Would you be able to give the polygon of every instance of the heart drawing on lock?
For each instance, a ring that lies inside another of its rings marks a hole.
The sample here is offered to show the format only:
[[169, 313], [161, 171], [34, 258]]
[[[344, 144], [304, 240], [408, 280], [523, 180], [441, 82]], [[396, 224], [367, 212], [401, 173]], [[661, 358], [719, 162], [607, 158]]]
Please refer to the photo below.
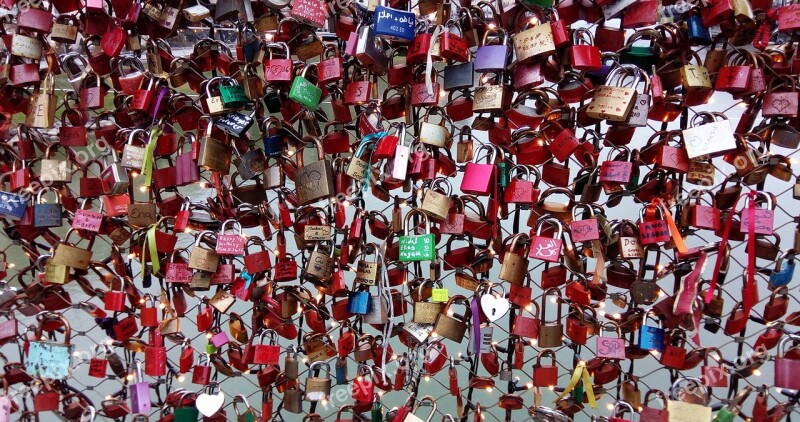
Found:
[[772, 105], [774, 108], [781, 112], [785, 111], [788, 108], [789, 104], [789, 100], [788, 100], [784, 98], [778, 98], [774, 100], [773, 99]]
[[215, 394], [202, 393], [197, 396], [196, 405], [199, 412], [206, 417], [210, 417], [216, 413], [224, 405], [224, 395], [220, 390]]
[[489, 293], [481, 296], [480, 304], [483, 312], [487, 319], [491, 322], [493, 322], [499, 319], [507, 313], [510, 308], [510, 303], [507, 299], [495, 296], [494, 294]]

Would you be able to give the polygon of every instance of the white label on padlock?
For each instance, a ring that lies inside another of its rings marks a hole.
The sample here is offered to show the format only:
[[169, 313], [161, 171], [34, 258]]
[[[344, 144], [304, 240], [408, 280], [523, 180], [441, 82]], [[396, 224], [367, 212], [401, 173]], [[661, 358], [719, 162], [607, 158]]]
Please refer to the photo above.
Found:
[[424, 324], [409, 322], [404, 325], [404, 329], [416, 339], [420, 342], [422, 342], [429, 336], [433, 329], [433, 324]]
[[391, 174], [394, 179], [401, 180], [405, 180], [407, 173], [409, 154], [410, 150], [408, 146], [402, 145], [398, 145], [396, 148], [392, 171]]
[[481, 328], [481, 340], [480, 353], [490, 353], [491, 351], [492, 340], [493, 332], [493, 326], [485, 326]]

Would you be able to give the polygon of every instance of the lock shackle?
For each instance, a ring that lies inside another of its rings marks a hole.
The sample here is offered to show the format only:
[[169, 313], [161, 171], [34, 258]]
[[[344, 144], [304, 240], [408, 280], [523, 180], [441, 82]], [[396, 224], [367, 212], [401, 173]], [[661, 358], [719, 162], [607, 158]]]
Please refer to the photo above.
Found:
[[[562, 314], [561, 305], [564, 301], [558, 288], [553, 287], [548, 289], [543, 292], [542, 299], [542, 305], [540, 310], [540, 322], [543, 324], [547, 323], [546, 315], [546, 298], [551, 295], [552, 292], [556, 299], [552, 302], [556, 304], [557, 310], [557, 317], [553, 322], [560, 323]], [[534, 303], [533, 301], [530, 303]]]
[[[247, 399], [245, 395], [241, 394], [237, 394], [233, 399], [233, 403], [234, 411], [237, 416], [242, 416], [246, 413], [251, 413], [252, 408]], [[240, 412], [239, 407], [239, 403], [243, 403], [246, 409], [244, 413]]]
[[228, 219], [223, 222], [220, 228], [219, 234], [225, 234], [225, 233], [228, 228], [229, 223], [232, 226], [238, 226], [238, 234], [243, 237], [243, 231], [241, 223], [238, 220], [234, 219]]
[[481, 150], [488, 150], [488, 152], [485, 157], [488, 158], [488, 164], [494, 164], [497, 158], [498, 150], [495, 146], [488, 144], [480, 143], [476, 150], [475, 150], [472, 162], [477, 164], [480, 157]]
[[61, 202], [61, 194], [58, 190], [51, 186], [50, 186], [40, 189], [36, 196], [36, 203], [41, 205], [42, 201], [42, 195], [46, 193], [47, 192], [54, 192], [56, 196], [56, 204], [60, 204]]
[[277, 332], [275, 330], [271, 329], [263, 329], [259, 335], [259, 344], [263, 344], [263, 339], [265, 335], [266, 335], [270, 336], [268, 338], [269, 344], [277, 344], [278, 342]]
[[426, 234], [430, 233], [430, 222], [427, 215], [420, 210], [416, 208], [409, 211], [405, 216], [403, 220], [403, 229], [406, 236], [410, 236], [410, 222], [413, 215], [417, 215], [421, 216], [424, 221]]
[[194, 246], [199, 246], [201, 241], [204, 236], [208, 236], [212, 238], [213, 239], [215, 239], [215, 234], [213, 231], [209, 230], [202, 230], [198, 235], [194, 243]]
[[369, 373], [370, 380], [374, 379], [375, 377], [373, 369], [370, 365], [362, 364], [360, 363], [358, 366], [357, 371], [356, 373], [357, 377], [362, 377], [368, 373]]
[[642, 325], [646, 327], [648, 318], [652, 316], [653, 318], [657, 323], [659, 328], [661, 328], [662, 324], [660, 319], [656, 317], [656, 313], [654, 312], [652, 308], [648, 308], [644, 310], [642, 318]]
[[311, 135], [307, 135], [302, 138], [300, 143], [304, 146], [296, 152], [297, 160], [297, 166], [300, 167], [304, 166], [303, 151], [307, 148], [309, 143], [313, 143], [317, 149], [317, 159], [322, 162], [325, 158], [324, 149], [322, 143], [319, 138]]
[[[604, 332], [613, 331], [617, 333], [618, 338], [622, 338], [622, 332], [619, 324], [613, 321], [608, 321], [600, 324], [599, 337], [603, 337]], [[608, 327], [612, 327], [609, 331]]]
[[140, 359], [136, 359], [135, 362], [134, 380], [138, 382], [144, 382], [143, 372], [142, 367], [142, 362]]
[[563, 226], [559, 220], [553, 217], [548, 215], [549, 217], [541, 219], [537, 222], [536, 227], [536, 235], [539, 236], [541, 235], [544, 224], [548, 224], [552, 227], [554, 225], [557, 230], [556, 238], [561, 239], [563, 236]]
[[666, 410], [668, 399], [665, 393], [660, 390], [656, 389], [651, 389], [646, 392], [642, 402], [642, 406], [647, 406], [649, 402], [651, 394], [659, 397], [662, 401], [662, 407]]
[[571, 35], [572, 45], [582, 45], [581, 42], [587, 43], [587, 45], [594, 45], [594, 38], [589, 30], [585, 28], [578, 28], [573, 31]]
[[[621, 417], [624, 413], [629, 412], [632, 416], [636, 413], [633, 407], [629, 402], [622, 400], [617, 400], [614, 405], [612, 412], [613, 417]], [[624, 407], [625, 409], [621, 409]]]
[[431, 422], [432, 418], [436, 411], [437, 407], [436, 401], [431, 395], [426, 395], [420, 399], [416, 402], [413, 408], [412, 413], [416, 413], [420, 407], [422, 402], [427, 402], [431, 403], [432, 408], [430, 413], [425, 422]]
[[708, 366], [708, 362], [709, 354], [713, 353], [717, 353], [717, 358], [715, 360], [721, 365], [723, 361], [723, 357], [720, 349], [716, 347], [708, 347], [704, 349], [703, 354], [703, 358], [704, 366]]
[[796, 342], [800, 342], [800, 335], [794, 334], [788, 334], [783, 337], [780, 341], [778, 345], [778, 349], [777, 358], [783, 358], [786, 350], [786, 345], [791, 341]]
[[594, 208], [589, 204], [580, 203], [576, 203], [572, 209], [572, 213], [573, 221], [580, 221], [579, 216], [581, 215], [580, 210], [589, 211], [590, 219], [595, 217], [595, 213]]
[[36, 315], [36, 317], [39, 322], [34, 331], [36, 338], [41, 338], [43, 334], [43, 326], [46, 321], [60, 321], [64, 326], [64, 333], [65, 339], [64, 343], [68, 345], [71, 344], [71, 327], [68, 319], [63, 314], [51, 311], [43, 311]]
[[327, 362], [323, 361], [318, 361], [310, 364], [308, 371], [309, 371], [309, 377], [312, 377], [317, 367], [323, 367], [327, 375], [327, 378], [330, 378], [330, 366]]
[[681, 391], [685, 390], [682, 384], [693, 384], [696, 386], [693, 388], [699, 388], [703, 391], [705, 400], [704, 402], [706, 407], [710, 401], [710, 393], [703, 383], [701, 379], [697, 377], [681, 377], [675, 381], [672, 385], [670, 389], [670, 398], [673, 400], [681, 400], [677, 394]]
[[80, 422], [94, 422], [96, 418], [96, 411], [95, 407], [91, 405], [86, 405], [88, 406], [84, 407], [80, 417]]

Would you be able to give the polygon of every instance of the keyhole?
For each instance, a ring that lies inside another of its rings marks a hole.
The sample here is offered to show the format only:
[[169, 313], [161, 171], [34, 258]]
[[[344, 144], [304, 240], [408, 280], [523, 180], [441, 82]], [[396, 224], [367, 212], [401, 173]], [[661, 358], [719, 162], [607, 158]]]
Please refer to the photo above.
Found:
[[492, 315], [493, 317], [496, 313], [496, 309], [494, 307], [492, 310]]

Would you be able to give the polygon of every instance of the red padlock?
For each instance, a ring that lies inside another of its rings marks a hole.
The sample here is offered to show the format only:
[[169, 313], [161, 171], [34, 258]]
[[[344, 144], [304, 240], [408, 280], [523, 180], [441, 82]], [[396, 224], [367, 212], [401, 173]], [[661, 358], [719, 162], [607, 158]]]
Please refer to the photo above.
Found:
[[103, 356], [102, 358], [98, 357], [99, 349], [102, 348], [104, 356], [107, 351], [107, 346], [96, 345], [95, 348], [95, 355], [91, 359], [90, 357], [88, 375], [93, 377], [100, 378], [105, 378], [108, 365], [108, 360]]
[[158, 310], [155, 305], [155, 301], [152, 295], [146, 294], [142, 300], [143, 300], [140, 317], [140, 322], [142, 326], [147, 327], [157, 327], [159, 323], [158, 318]]
[[[701, 368], [701, 379], [704, 386], [709, 387], [728, 387], [728, 374], [727, 370], [723, 365], [721, 352], [717, 347], [706, 348], [704, 353], [703, 364]], [[708, 355], [715, 352], [717, 355], [716, 359], [717, 365], [709, 366]]]
[[[253, 356], [252, 361], [254, 364], [267, 365], [272, 365], [277, 366], [279, 363], [279, 359], [281, 352], [281, 348], [277, 343], [277, 333], [273, 330], [264, 330], [258, 338], [258, 344], [254, 344], [252, 347], [253, 351]], [[269, 340], [270, 344], [263, 344], [263, 339], [265, 334], [269, 334]]]
[[581, 71], [588, 71], [592, 72], [600, 70], [601, 66], [601, 52], [599, 48], [594, 45], [594, 40], [590, 32], [584, 28], [574, 30], [572, 36], [573, 44], [569, 49], [571, 65], [574, 69]]
[[[640, 211], [639, 234], [641, 244], [645, 245], [663, 242], [669, 242], [671, 239], [671, 233], [667, 222], [663, 215], [663, 211], [660, 205], [651, 205], [645, 207]], [[648, 218], [647, 214], [651, 209], [656, 216]]]
[[[535, 364], [533, 367], [533, 385], [537, 387], [550, 387], [558, 384], [558, 368], [556, 364], [556, 358], [555, 353], [551, 350], [544, 350], [539, 353]], [[541, 360], [543, 356], [549, 356], [551, 359], [551, 365], [546, 365], [542, 364]]]
[[685, 342], [686, 344], [685, 332], [681, 330], [673, 330], [668, 336], [665, 341], [664, 351], [662, 353], [660, 363], [666, 367], [673, 369], [680, 370], [684, 369], [684, 363], [686, 356]]
[[448, 361], [448, 355], [446, 347], [442, 341], [438, 341], [430, 344], [426, 349], [423, 363], [423, 367], [427, 374], [436, 374], [441, 370]]
[[[209, 384], [211, 372], [210, 360], [210, 356], [207, 352], [199, 356], [197, 362], [192, 370], [192, 376], [191, 381], [193, 384], [204, 385], [204, 386]], [[203, 356], [205, 356], [205, 364], [203, 364]]]
[[124, 291], [124, 280], [120, 278], [120, 279], [116, 281], [120, 283], [119, 290], [111, 290], [106, 292], [104, 298], [104, 307], [103, 309], [116, 312], [121, 312], [125, 310], [125, 303], [126, 297]]
[[375, 392], [374, 373], [372, 369], [369, 365], [360, 364], [358, 368], [357, 375], [353, 381], [352, 390], [351, 390], [353, 399], [359, 402], [373, 403]]

